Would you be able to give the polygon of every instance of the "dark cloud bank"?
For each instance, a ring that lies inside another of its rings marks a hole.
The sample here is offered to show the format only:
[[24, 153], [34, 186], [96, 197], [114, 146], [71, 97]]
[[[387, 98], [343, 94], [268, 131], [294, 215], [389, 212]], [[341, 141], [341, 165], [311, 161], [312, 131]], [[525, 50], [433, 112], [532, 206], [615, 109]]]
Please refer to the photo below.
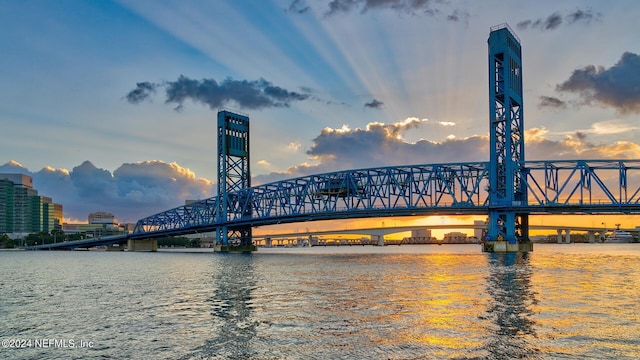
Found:
[[243, 109], [256, 110], [273, 107], [289, 107], [292, 102], [305, 100], [311, 97], [311, 93], [291, 91], [275, 85], [265, 79], [251, 80], [236, 80], [229, 78], [219, 82], [213, 79], [194, 80], [182, 75], [177, 80], [160, 83], [140, 82], [136, 84], [136, 88], [130, 91], [124, 98], [130, 103], [137, 104], [149, 99], [160, 88], [165, 89], [165, 104], [176, 104], [175, 110], [181, 110], [185, 101], [190, 100], [196, 103], [206, 104], [212, 109], [218, 109], [228, 105], [233, 105]]
[[571, 75], [568, 80], [557, 86], [557, 90], [561, 92], [569, 92], [579, 94], [584, 103], [588, 103], [595, 102], [601, 105], [615, 108], [622, 113], [640, 113], [640, 55], [629, 52], [625, 52], [617, 63], [608, 69], [591, 65], [575, 70]]
[[90, 212], [103, 211], [111, 212], [121, 221], [133, 222], [145, 216], [184, 204], [185, 199], [202, 199], [213, 196], [213, 185], [209, 180], [196, 178], [192, 172], [174, 163], [167, 163], [160, 161], [150, 161], [123, 164], [112, 173], [107, 170], [98, 168], [87, 161], [69, 171], [47, 167], [37, 172], [33, 172], [13, 161], [0, 166], [0, 173], [20, 173], [32, 176], [39, 195], [51, 197], [53, 201], [63, 205], [64, 217], [85, 220]]
[[[579, 105], [589, 105], [594, 104], [615, 109], [622, 114], [640, 113], [640, 55], [626, 51], [617, 63], [609, 68], [601, 66], [589, 65], [583, 68], [575, 70], [566, 81], [556, 86], [556, 91], [560, 93], [571, 93], [579, 96]], [[540, 107], [561, 108], [566, 108], [566, 102], [556, 97], [550, 96], [542, 96], [539, 103]]]

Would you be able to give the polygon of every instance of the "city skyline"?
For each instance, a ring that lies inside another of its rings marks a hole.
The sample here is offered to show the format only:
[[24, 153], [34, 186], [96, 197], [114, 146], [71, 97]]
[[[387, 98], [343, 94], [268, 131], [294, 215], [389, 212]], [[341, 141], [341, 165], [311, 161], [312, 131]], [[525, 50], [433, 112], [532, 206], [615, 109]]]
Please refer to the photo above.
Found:
[[633, 15], [640, 13], [640, 4], [633, 1], [506, 2], [367, 1], [292, 1], [225, 3], [165, 2], [0, 2], [0, 18], [9, 30], [0, 36], [0, 44], [8, 51], [0, 59], [0, 72], [5, 80], [0, 86], [0, 112], [5, 136], [0, 144], [0, 173], [27, 173], [34, 177], [34, 186], [65, 206], [65, 218], [81, 219], [94, 210], [113, 212], [125, 223], [184, 203], [184, 199], [199, 199], [214, 196], [216, 111], [224, 107], [250, 116], [253, 185], [307, 174], [354, 168], [420, 163], [488, 161], [487, 37], [492, 26], [507, 22], [521, 39], [523, 49], [524, 109], [527, 160], [640, 158], [640, 89], [640, 58], [635, 35], [640, 28]]

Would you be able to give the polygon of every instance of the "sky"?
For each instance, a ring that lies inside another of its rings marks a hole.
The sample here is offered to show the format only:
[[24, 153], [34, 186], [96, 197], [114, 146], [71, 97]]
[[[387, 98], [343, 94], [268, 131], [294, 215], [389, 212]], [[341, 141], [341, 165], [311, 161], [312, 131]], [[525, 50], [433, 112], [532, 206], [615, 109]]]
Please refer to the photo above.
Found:
[[63, 206], [67, 221], [85, 220], [89, 212], [108, 211], [125, 223], [183, 204], [185, 199], [203, 199], [215, 195], [216, 163], [216, 113], [221, 108], [250, 116], [252, 184], [344, 169], [406, 164], [478, 161], [489, 160], [488, 56], [486, 43], [492, 26], [508, 23], [522, 42], [526, 159], [640, 159], [640, 3], [634, 0], [600, 1], [508, 1], [404, 0], [106, 1], [0, 1], [0, 173], [25, 173], [34, 177], [34, 188]]

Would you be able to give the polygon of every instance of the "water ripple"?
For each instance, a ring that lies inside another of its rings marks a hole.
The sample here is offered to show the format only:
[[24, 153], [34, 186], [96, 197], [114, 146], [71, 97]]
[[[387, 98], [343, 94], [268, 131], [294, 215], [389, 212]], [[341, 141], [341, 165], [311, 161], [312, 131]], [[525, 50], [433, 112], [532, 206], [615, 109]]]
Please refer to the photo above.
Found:
[[67, 339], [93, 341], [93, 348], [56, 348], [0, 349], [0, 357], [10, 359], [48, 358], [53, 359], [153, 358], [158, 359], [475, 359], [640, 358], [640, 313], [637, 309], [640, 252], [635, 248], [591, 247], [547, 245], [525, 256], [480, 253], [477, 247], [404, 246], [400, 248], [316, 249], [259, 252], [251, 255], [160, 253], [54, 252], [0, 252], [0, 328], [3, 339]]

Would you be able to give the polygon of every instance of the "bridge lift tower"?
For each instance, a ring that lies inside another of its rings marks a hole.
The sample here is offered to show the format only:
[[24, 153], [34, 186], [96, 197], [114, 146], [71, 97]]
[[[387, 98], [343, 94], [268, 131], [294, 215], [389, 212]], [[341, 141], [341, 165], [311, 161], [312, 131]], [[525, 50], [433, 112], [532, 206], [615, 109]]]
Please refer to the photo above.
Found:
[[483, 250], [489, 252], [511, 252], [532, 250], [528, 232], [528, 213], [515, 211], [520, 206], [526, 206], [528, 200], [524, 164], [525, 157], [524, 144], [522, 61], [520, 40], [506, 23], [492, 28], [488, 39], [489, 57], [490, 152], [488, 233], [485, 239]]
[[[242, 197], [243, 189], [251, 188], [249, 134], [249, 117], [223, 110], [218, 112], [217, 141], [217, 191], [218, 197], [217, 222], [222, 224], [227, 222], [228, 215], [233, 213], [237, 214], [239, 208], [241, 217], [252, 215], [252, 209], [248, 197]], [[231, 251], [236, 252], [254, 251], [255, 247], [252, 243], [252, 226], [230, 226], [224, 225], [216, 228], [216, 249], [225, 252]]]

